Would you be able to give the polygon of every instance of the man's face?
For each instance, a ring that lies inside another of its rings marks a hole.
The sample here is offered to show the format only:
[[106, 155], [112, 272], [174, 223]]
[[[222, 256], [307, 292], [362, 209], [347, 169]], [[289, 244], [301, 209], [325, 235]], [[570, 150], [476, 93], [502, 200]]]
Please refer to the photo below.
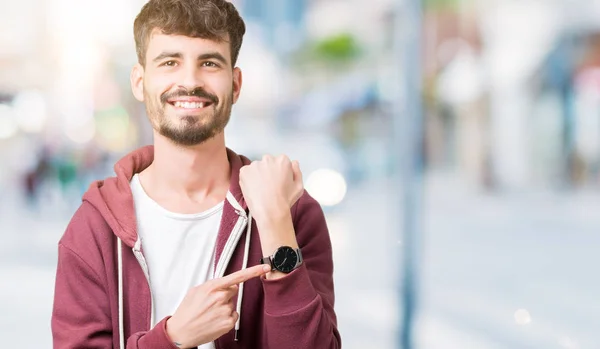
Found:
[[241, 70], [232, 68], [229, 42], [224, 40], [219, 42], [179, 35], [165, 35], [155, 30], [148, 43], [145, 68], [137, 64], [132, 73], [132, 88], [137, 99], [145, 102], [147, 113], [153, 128], [160, 134], [168, 138], [178, 145], [189, 146], [200, 144], [223, 131], [229, 120], [233, 103], [237, 101], [241, 85]]

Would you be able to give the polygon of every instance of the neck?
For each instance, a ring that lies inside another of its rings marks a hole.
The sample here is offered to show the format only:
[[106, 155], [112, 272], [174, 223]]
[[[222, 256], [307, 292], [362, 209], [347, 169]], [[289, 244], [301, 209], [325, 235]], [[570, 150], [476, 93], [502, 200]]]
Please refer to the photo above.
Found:
[[160, 201], [166, 200], [170, 201], [174, 199], [198, 203], [204, 202], [209, 203], [223, 200], [229, 187], [230, 169], [223, 132], [201, 144], [189, 147], [177, 145], [163, 136], [155, 132], [154, 137], [154, 159], [152, 164], [139, 175], [145, 189], [149, 195]]

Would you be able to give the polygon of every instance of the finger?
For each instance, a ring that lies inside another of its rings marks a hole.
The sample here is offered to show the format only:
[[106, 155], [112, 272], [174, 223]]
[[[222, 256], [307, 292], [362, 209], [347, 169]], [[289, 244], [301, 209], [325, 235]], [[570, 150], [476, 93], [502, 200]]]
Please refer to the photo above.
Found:
[[240, 168], [239, 176], [240, 180], [240, 181], [247, 176], [251, 169], [251, 164], [247, 165], [245, 165]]
[[302, 183], [303, 181], [302, 173], [300, 169], [299, 163], [297, 160], [293, 160], [295, 161], [292, 161], [292, 168], [294, 177], [294, 181]]
[[235, 313], [236, 313], [236, 305], [232, 300], [228, 305], [228, 315], [231, 316]]
[[237, 297], [238, 292], [239, 288], [237, 284], [227, 287], [220, 287], [216, 290], [224, 295], [222, 299], [224, 304], [225, 303], [230, 302]]
[[230, 296], [229, 300], [231, 301], [237, 298], [239, 292], [239, 288], [237, 284], [235, 285], [233, 285], [228, 288], [228, 292], [230, 292]]
[[226, 320], [225, 319], [226, 323], [225, 327], [229, 330], [230, 330], [234, 327], [238, 320], [239, 316], [239, 314], [238, 313], [234, 311], [231, 316], [227, 319]]
[[253, 278], [261, 276], [265, 274], [271, 270], [271, 267], [268, 265], [263, 265], [261, 264], [241, 270], [216, 280], [215, 281], [218, 287], [228, 288], [229, 287], [246, 281]]
[[236, 310], [236, 304], [237, 304], [235, 299], [231, 299], [225, 300], [230, 297], [223, 290], [213, 304], [214, 309], [218, 309], [218, 314], [221, 316], [231, 316], [232, 312]]

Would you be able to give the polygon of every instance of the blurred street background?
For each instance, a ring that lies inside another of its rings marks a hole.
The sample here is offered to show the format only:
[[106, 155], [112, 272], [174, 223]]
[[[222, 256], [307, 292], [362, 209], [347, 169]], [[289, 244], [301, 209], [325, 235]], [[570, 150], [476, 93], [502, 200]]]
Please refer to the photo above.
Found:
[[[418, 172], [422, 188], [415, 213], [419, 228], [413, 232], [415, 312], [412, 349], [600, 349], [600, 30], [600, 0], [422, 0], [422, 23], [411, 29], [420, 33], [420, 52], [414, 52], [422, 69], [422, 115], [408, 115], [420, 119], [424, 135], [417, 155], [424, 168]], [[402, 319], [403, 256], [406, 252], [402, 219], [394, 120], [398, 118], [399, 88], [409, 65], [398, 60], [399, 24], [403, 19], [397, 0], [233, 0], [248, 25], [238, 64], [244, 73], [243, 91], [226, 132], [229, 147], [252, 158], [282, 153], [299, 160], [308, 190], [322, 205], [327, 215], [334, 251], [337, 312], [344, 348], [400, 348]], [[144, 0], [0, 0], [0, 341], [5, 348], [51, 348], [50, 322], [58, 241], [91, 181], [113, 175], [112, 164], [131, 149], [153, 142], [143, 106], [130, 93], [129, 72], [136, 60], [133, 38], [133, 21]]]

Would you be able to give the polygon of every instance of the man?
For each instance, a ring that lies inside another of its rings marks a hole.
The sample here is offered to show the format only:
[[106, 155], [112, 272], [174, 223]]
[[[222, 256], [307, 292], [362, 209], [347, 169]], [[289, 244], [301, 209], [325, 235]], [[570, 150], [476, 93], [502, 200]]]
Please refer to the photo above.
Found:
[[52, 324], [54, 348], [339, 348], [341, 344], [334, 311], [333, 267], [331, 245], [323, 213], [318, 203], [304, 191], [299, 165], [283, 156], [266, 156], [254, 163], [226, 148], [223, 131], [228, 122], [232, 106], [239, 98], [243, 74], [235, 65], [246, 27], [233, 5], [223, 0], [151, 0], [142, 8], [133, 25], [139, 63], [132, 70], [131, 83], [134, 96], [144, 103], [154, 134], [154, 144], [132, 152], [115, 165], [116, 177], [94, 183], [88, 191], [60, 241]]

